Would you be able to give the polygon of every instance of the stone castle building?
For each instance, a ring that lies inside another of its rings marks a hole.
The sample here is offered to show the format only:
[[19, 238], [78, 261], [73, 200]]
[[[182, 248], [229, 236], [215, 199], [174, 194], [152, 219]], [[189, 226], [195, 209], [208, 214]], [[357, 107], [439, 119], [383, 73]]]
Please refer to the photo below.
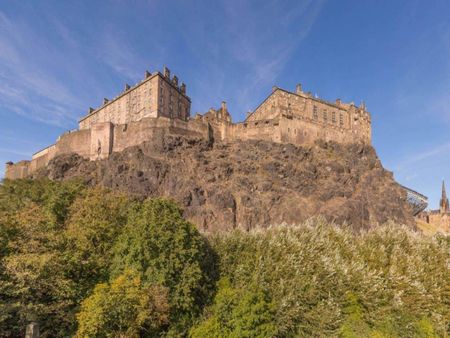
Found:
[[446, 194], [445, 184], [446, 183], [442, 182], [442, 188], [441, 197], [439, 205], [439, 209], [435, 210], [424, 211], [418, 215], [419, 219], [429, 224], [432, 224], [436, 226], [444, 232], [450, 232], [450, 208], [449, 201]]
[[203, 115], [197, 114], [192, 118], [190, 112], [191, 100], [186, 93], [186, 85], [179, 82], [177, 76], [171, 76], [169, 69], [164, 67], [163, 73], [159, 72], [150, 73], [146, 70], [144, 79], [133, 87], [126, 85], [122, 93], [110, 100], [105, 98], [102, 105], [96, 109], [90, 108], [87, 115], [80, 119], [78, 129], [61, 135], [54, 144], [34, 154], [30, 161], [21, 161], [17, 163], [7, 162], [5, 177], [11, 179], [26, 177], [40, 168], [45, 167], [55, 156], [72, 153], [94, 160], [107, 158], [112, 152], [119, 152], [128, 147], [140, 144], [150, 139], [155, 133], [172, 133], [231, 142], [239, 140], [259, 139], [282, 143], [291, 143], [297, 145], [309, 144], [319, 139], [344, 143], [371, 143], [371, 117], [364, 104], [357, 106], [352, 103], [343, 103], [339, 99], [334, 102], [325, 101], [304, 92], [299, 84], [293, 92], [274, 87], [269, 95], [253, 112], [249, 112], [244, 122], [233, 123], [224, 101], [218, 109], [211, 109]]

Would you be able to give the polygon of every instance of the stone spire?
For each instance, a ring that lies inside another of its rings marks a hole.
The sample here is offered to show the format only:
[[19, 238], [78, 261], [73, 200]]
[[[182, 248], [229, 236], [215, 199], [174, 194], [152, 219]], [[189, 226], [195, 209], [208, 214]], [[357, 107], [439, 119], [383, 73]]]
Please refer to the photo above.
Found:
[[443, 180], [442, 185], [442, 194], [440, 202], [440, 213], [445, 213], [449, 211], [449, 201], [446, 194], [445, 186], [445, 182]]

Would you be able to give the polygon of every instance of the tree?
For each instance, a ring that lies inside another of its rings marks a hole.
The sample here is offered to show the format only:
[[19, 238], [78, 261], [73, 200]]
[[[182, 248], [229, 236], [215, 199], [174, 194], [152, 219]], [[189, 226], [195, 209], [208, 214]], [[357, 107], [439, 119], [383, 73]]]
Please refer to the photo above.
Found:
[[118, 239], [114, 251], [114, 256], [112, 266], [112, 276], [117, 276], [130, 267], [141, 273], [143, 280], [147, 283], [163, 286], [169, 288], [169, 301], [171, 308], [170, 322], [171, 320], [170, 334], [178, 335], [187, 330], [192, 321], [200, 312], [204, 303], [209, 299], [214, 271], [213, 256], [209, 251], [206, 241], [192, 224], [183, 219], [181, 209], [174, 203], [165, 199], [148, 199], [140, 205], [136, 205], [130, 210], [126, 229]]
[[78, 326], [76, 337], [125, 337], [129, 338], [145, 336], [157, 336], [163, 326], [167, 325], [169, 310], [167, 288], [159, 286], [143, 284], [139, 274], [132, 270], [127, 270], [109, 284], [105, 283], [98, 284], [94, 289], [93, 294], [84, 300], [81, 305], [81, 311], [77, 314]]
[[190, 333], [192, 337], [232, 337], [236, 338], [265, 337], [272, 337], [276, 335], [275, 308], [273, 302], [271, 302], [267, 292], [255, 286], [251, 286], [247, 289], [238, 289], [231, 287], [230, 282], [225, 279], [220, 281], [219, 285], [219, 289], [212, 306], [206, 313], [206, 319], [193, 328]]

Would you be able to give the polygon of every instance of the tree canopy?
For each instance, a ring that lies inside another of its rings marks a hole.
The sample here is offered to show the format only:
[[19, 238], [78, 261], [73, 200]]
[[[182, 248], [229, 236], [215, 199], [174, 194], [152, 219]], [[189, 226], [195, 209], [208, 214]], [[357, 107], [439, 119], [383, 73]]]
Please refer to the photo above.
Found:
[[201, 234], [194, 225], [183, 218], [183, 211], [171, 200], [161, 198], [138, 199], [119, 192], [97, 187], [88, 187], [78, 181], [60, 182], [45, 180], [6, 180], [0, 187], [0, 337], [22, 336], [27, 322], [39, 322], [42, 337], [76, 336], [81, 337], [296, 337], [300, 336], [379, 337], [442, 337], [449, 334], [450, 302], [450, 238], [443, 235], [427, 237], [396, 224], [387, 224], [358, 234], [345, 227], [327, 223], [319, 218], [297, 226], [276, 226], [268, 229], [248, 232], [238, 230], [212, 235]]

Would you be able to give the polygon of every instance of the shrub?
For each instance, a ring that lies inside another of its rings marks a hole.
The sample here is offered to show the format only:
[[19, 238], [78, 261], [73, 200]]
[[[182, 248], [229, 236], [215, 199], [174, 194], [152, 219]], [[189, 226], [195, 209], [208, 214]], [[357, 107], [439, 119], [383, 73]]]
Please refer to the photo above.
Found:
[[155, 336], [168, 321], [168, 317], [169, 307], [167, 298], [168, 294], [167, 289], [159, 286], [143, 285], [139, 274], [134, 271], [127, 270], [109, 284], [105, 283], [99, 284], [94, 288], [93, 294], [84, 300], [81, 305], [81, 311], [77, 314], [78, 326], [77, 337], [140, 337], [144, 334], [150, 336]]

